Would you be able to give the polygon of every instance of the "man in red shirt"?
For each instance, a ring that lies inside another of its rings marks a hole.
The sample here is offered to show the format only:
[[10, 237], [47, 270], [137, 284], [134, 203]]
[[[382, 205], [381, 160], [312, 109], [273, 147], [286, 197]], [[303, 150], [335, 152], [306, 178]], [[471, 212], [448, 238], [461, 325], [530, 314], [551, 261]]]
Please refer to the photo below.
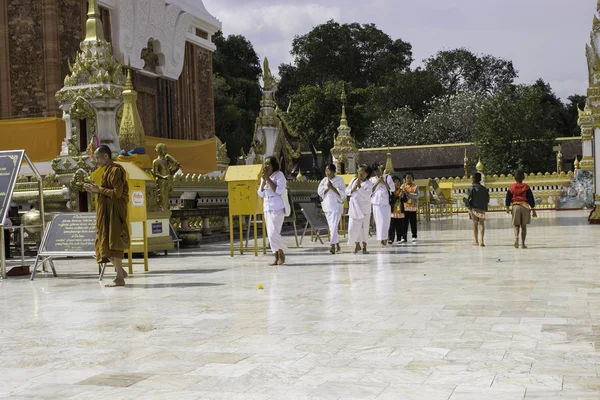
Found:
[[525, 244], [527, 233], [527, 224], [529, 224], [531, 219], [531, 212], [533, 212], [534, 217], [536, 216], [534, 208], [535, 206], [535, 200], [531, 189], [527, 184], [523, 183], [524, 177], [524, 171], [517, 171], [514, 176], [517, 183], [511, 185], [507, 193], [506, 200], [507, 213], [512, 212], [512, 220], [514, 228], [515, 240], [514, 245], [515, 249], [519, 247], [519, 232], [521, 229], [522, 244], [522, 248], [528, 248]]

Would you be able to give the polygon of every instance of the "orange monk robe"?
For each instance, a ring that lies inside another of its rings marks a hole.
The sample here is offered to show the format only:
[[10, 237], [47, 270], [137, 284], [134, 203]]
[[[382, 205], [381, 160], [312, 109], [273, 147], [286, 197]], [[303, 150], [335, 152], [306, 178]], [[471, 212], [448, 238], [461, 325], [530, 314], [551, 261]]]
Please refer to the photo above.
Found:
[[100, 263], [106, 263], [110, 261], [110, 258], [124, 258], [124, 250], [129, 249], [130, 238], [127, 220], [127, 210], [129, 198], [129, 190], [126, 178], [126, 171], [122, 166], [113, 163], [107, 166], [102, 178], [101, 186], [99, 190], [97, 202], [97, 234], [95, 248], [97, 261]]

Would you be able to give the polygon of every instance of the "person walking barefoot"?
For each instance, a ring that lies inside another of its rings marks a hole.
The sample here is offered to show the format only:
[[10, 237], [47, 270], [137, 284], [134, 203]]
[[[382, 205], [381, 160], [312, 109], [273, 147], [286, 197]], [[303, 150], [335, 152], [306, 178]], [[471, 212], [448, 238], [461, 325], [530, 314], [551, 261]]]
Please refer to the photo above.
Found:
[[523, 171], [517, 171], [514, 176], [516, 183], [511, 185], [507, 193], [505, 204], [507, 208], [507, 213], [512, 213], [512, 220], [515, 238], [514, 247], [519, 249], [519, 233], [521, 230], [521, 248], [526, 249], [527, 226], [531, 220], [531, 213], [536, 218], [535, 205], [535, 200], [531, 188], [523, 182], [525, 176]]
[[[465, 204], [469, 210], [470, 217], [473, 222], [474, 246], [478, 246], [485, 247], [484, 239], [485, 229], [485, 219], [489, 204], [490, 197], [489, 194], [489, 190], [481, 184], [482, 177], [481, 173], [477, 172], [472, 176], [472, 185], [467, 190], [467, 196], [464, 200]], [[480, 234], [480, 241], [478, 237]]]
[[287, 247], [284, 242], [281, 232], [285, 215], [285, 204], [282, 196], [287, 186], [286, 180], [284, 175], [280, 170], [279, 164], [275, 157], [271, 156], [265, 159], [263, 173], [260, 186], [257, 195], [264, 199], [264, 215], [270, 247], [275, 256], [275, 260], [269, 266], [282, 265], [285, 263], [285, 254]]
[[117, 276], [111, 285], [107, 283], [106, 287], [114, 287], [125, 286], [125, 279], [127, 275], [122, 266], [122, 260], [124, 256], [124, 251], [129, 248], [130, 240], [129, 227], [127, 221], [127, 217], [129, 197], [129, 191], [125, 169], [120, 165], [115, 163], [112, 158], [112, 153], [109, 147], [101, 144], [94, 153], [99, 167], [106, 167], [103, 173], [101, 187], [94, 184], [85, 184], [84, 189], [90, 193], [97, 194], [97, 215], [96, 219], [97, 231], [95, 247], [97, 262], [106, 264], [110, 261], [115, 268]]

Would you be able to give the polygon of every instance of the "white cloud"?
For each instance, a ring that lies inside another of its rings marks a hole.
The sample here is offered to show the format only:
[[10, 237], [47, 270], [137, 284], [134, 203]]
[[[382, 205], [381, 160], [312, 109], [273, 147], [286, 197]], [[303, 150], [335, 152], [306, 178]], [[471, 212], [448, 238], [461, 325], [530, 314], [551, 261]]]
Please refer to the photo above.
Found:
[[234, 34], [241, 34], [253, 43], [255, 49], [261, 58], [268, 57], [273, 71], [276, 75], [279, 64], [292, 62], [292, 58], [290, 54], [291, 44], [295, 35], [308, 33], [311, 28], [332, 19], [340, 20], [341, 14], [340, 8], [333, 6], [325, 6], [317, 4], [291, 4], [287, 5], [279, 4], [257, 4], [248, 3], [244, 5], [232, 7], [224, 6], [222, 2], [217, 0], [204, 0], [207, 7], [223, 24], [223, 31], [225, 35]]

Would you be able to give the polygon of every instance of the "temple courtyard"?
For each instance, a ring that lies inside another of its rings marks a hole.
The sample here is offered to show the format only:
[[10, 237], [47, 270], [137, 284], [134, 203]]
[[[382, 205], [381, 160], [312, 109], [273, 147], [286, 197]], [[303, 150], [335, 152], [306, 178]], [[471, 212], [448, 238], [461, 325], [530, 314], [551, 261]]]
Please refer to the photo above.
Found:
[[[40, 273], [33, 283], [26, 277], [0, 280], [0, 398], [21, 399], [402, 399], [452, 400], [555, 399], [600, 399], [600, 245], [600, 227], [588, 225], [586, 211], [542, 212], [530, 227], [529, 249], [514, 249], [509, 217], [501, 212], [489, 216], [486, 248], [473, 248], [471, 223], [465, 214], [441, 221], [420, 222], [419, 243], [379, 249], [372, 238], [370, 255], [353, 255], [346, 246], [342, 254], [330, 255], [327, 247], [305, 238], [302, 248], [291, 247], [285, 267], [268, 267], [271, 256], [229, 256], [227, 242], [150, 259], [150, 272], [135, 271], [124, 288], [106, 288], [97, 280], [97, 266], [89, 259], [55, 261], [59, 277]], [[105, 283], [115, 274], [109, 271]]]

